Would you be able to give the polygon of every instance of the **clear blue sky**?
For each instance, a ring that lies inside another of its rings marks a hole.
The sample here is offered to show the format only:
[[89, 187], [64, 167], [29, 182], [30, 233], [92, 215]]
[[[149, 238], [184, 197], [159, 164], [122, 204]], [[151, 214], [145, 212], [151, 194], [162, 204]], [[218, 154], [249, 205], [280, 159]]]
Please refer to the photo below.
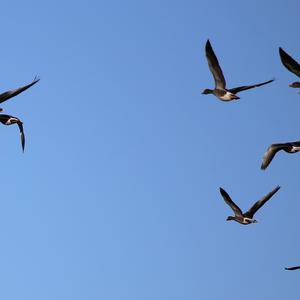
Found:
[[[297, 79], [281, 65], [278, 53], [279, 45], [300, 62], [299, 25], [299, 1], [162, 1], [41, 1], [2, 2], [0, 24], [1, 42], [1, 90], [7, 90], [29, 82], [38, 74], [42, 80], [29, 90], [2, 105], [6, 112], [23, 119], [27, 142], [24, 155], [21, 150], [17, 126], [0, 127], [1, 142], [0, 257], [0, 298], [7, 300], [167, 300], [230, 299], [241, 296], [244, 300], [299, 298], [299, 272], [284, 272], [284, 266], [300, 264], [299, 221], [299, 177], [300, 155], [287, 155], [280, 153], [265, 172], [260, 171], [261, 157], [270, 143], [300, 139], [300, 96], [287, 85]], [[214, 86], [204, 53], [205, 41], [210, 38], [230, 87], [264, 81], [275, 77], [276, 81], [270, 85], [241, 93], [241, 101], [224, 103], [211, 96], [200, 95], [202, 90]], [[221, 185], [244, 210], [278, 184], [283, 187], [257, 215], [259, 223], [248, 227], [224, 220], [232, 213], [217, 191]]]

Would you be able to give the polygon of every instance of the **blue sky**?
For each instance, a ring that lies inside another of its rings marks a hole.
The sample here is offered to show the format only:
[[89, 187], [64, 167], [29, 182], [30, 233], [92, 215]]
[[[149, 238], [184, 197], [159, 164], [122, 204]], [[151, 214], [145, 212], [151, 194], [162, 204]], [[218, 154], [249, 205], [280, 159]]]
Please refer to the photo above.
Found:
[[[157, 1], [128, 1], [92, 1], [75, 3], [71, 1], [10, 1], [1, 5], [1, 91], [14, 88], [29, 82], [38, 74], [42, 80], [29, 90], [2, 105], [6, 113], [17, 116], [23, 121], [27, 141], [24, 155], [21, 150], [18, 129], [14, 126], [0, 126], [2, 160], [0, 214], [0, 263], [1, 299], [12, 300], [84, 299], [127, 300], [231, 299], [242, 294], [244, 299], [283, 299], [287, 295], [296, 300], [300, 273], [283, 271], [285, 266], [300, 264], [298, 221], [299, 210], [297, 165], [300, 161], [299, 155], [279, 154], [265, 172], [260, 171], [261, 157], [270, 143], [299, 140], [299, 121], [300, 95], [287, 85], [297, 79], [281, 65], [278, 53], [279, 45], [300, 62], [300, 46], [298, 40], [299, 1], [272, 2], [268, 1]], [[270, 85], [241, 93], [241, 100], [229, 103], [218, 101], [215, 97], [201, 95], [202, 90], [213, 86], [213, 79], [208, 69], [203, 47], [209, 37], [227, 79], [228, 87], [261, 82], [275, 77], [276, 81]], [[217, 191], [221, 185], [244, 210], [277, 185], [283, 186], [272, 200], [257, 213], [258, 223], [248, 227], [224, 220], [232, 213]]]

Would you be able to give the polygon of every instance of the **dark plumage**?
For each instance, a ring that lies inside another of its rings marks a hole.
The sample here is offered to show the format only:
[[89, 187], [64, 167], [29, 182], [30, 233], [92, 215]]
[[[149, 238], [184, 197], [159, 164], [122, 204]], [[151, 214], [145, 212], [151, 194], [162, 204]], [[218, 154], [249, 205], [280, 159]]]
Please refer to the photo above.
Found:
[[258, 222], [256, 221], [258, 220], [253, 219], [254, 215], [280, 188], [278, 185], [275, 189], [274, 189], [269, 193], [255, 203], [247, 212], [243, 213], [241, 209], [235, 204], [228, 194], [224, 189], [220, 188], [220, 192], [222, 196], [226, 203], [230, 206], [234, 213], [234, 216], [228, 216], [227, 221], [233, 220], [241, 224], [245, 225]]
[[[297, 61], [296, 61], [289, 55], [280, 47], [279, 48], [279, 52], [282, 64], [291, 72], [300, 77], [300, 66]], [[300, 82], [294, 82], [288, 86], [295, 88], [300, 88]]]
[[297, 142], [293, 142], [274, 144], [270, 145], [264, 155], [261, 167], [262, 170], [265, 170], [271, 162], [277, 152], [283, 150], [288, 153], [295, 153], [299, 151], [300, 151], [300, 141], [295, 141]]
[[286, 270], [295, 270], [300, 269], [300, 266], [295, 266], [293, 267], [288, 267], [284, 269]]
[[214, 78], [215, 82], [215, 87], [213, 90], [209, 89], [205, 89], [201, 94], [214, 94], [218, 98], [223, 101], [229, 101], [237, 99], [241, 99], [235, 95], [239, 92], [257, 87], [270, 83], [275, 80], [270, 80], [265, 82], [252, 85], [242, 86], [230, 89], [226, 89], [226, 82], [221, 68], [209, 40], [208, 39], [205, 47], [206, 55], [209, 67], [210, 70]]
[[[40, 80], [39, 78], [35, 77], [33, 81], [31, 83], [21, 87], [4, 92], [0, 94], [0, 103], [4, 102], [13, 97], [14, 97], [19, 94], [26, 90], [35, 84]], [[0, 108], [0, 112], [1, 111], [4, 109]]]
[[4, 114], [0, 114], [0, 122], [5, 125], [9, 125], [16, 124], [18, 125], [20, 131], [21, 143], [23, 152], [24, 152], [25, 144], [25, 136], [23, 128], [23, 124], [21, 120], [16, 117], [9, 115]]

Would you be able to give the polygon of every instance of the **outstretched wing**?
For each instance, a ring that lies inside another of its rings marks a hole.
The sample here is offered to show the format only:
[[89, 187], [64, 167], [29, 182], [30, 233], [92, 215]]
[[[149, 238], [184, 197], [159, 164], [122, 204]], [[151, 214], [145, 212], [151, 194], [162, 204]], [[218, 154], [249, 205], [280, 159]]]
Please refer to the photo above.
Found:
[[285, 270], [295, 270], [300, 269], [300, 266], [296, 266], [292, 267], [286, 267]]
[[274, 79], [270, 80], [269, 80], [265, 82], [252, 85], [245, 86], [235, 87], [237, 88], [228, 89], [231, 93], [235, 94], [242, 91], [254, 88], [270, 83], [274, 81]]
[[273, 144], [269, 146], [263, 157], [261, 168], [263, 170], [265, 170], [268, 166], [278, 151], [282, 150], [286, 147], [289, 147], [288, 144]]
[[241, 210], [232, 200], [228, 194], [224, 189], [220, 187], [220, 192], [222, 196], [225, 201], [231, 208], [236, 216], [240, 216], [242, 217], [243, 215]]
[[10, 90], [0, 94], [0, 103], [1, 103], [13, 97], [14, 97], [19, 94], [26, 90], [38, 82], [40, 79], [35, 77], [33, 81], [29, 84], [18, 88], [16, 89]]
[[25, 136], [23, 128], [23, 123], [21, 122], [19, 122], [17, 123], [20, 131], [20, 134], [22, 149], [24, 153], [25, 143]]
[[252, 219], [255, 213], [271, 198], [280, 188], [280, 186], [278, 186], [270, 192], [261, 199], [256, 202], [244, 215], [244, 216]]
[[289, 55], [280, 47], [279, 48], [279, 52], [282, 63], [289, 71], [295, 74], [299, 77], [300, 77], [300, 66], [297, 61], [296, 61]]
[[224, 89], [226, 85], [226, 82], [222, 71], [220, 67], [219, 63], [211, 45], [209, 40], [207, 40], [206, 47], [205, 46], [207, 60], [208, 62], [209, 68], [214, 78], [215, 82], [215, 87], [217, 88]]

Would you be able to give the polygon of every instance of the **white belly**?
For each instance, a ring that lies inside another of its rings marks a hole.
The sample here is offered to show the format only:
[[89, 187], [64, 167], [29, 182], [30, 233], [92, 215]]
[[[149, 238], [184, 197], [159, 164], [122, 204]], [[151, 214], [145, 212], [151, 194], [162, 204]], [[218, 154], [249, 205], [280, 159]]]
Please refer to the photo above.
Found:
[[235, 96], [235, 95], [229, 92], [226, 92], [226, 94], [220, 97], [222, 100], [232, 100]]
[[253, 223], [253, 219], [248, 218], [244, 218], [243, 221], [243, 223], [247, 224], [252, 223]]
[[292, 154], [293, 153], [300, 151], [300, 147], [296, 147], [294, 145], [291, 150]]

